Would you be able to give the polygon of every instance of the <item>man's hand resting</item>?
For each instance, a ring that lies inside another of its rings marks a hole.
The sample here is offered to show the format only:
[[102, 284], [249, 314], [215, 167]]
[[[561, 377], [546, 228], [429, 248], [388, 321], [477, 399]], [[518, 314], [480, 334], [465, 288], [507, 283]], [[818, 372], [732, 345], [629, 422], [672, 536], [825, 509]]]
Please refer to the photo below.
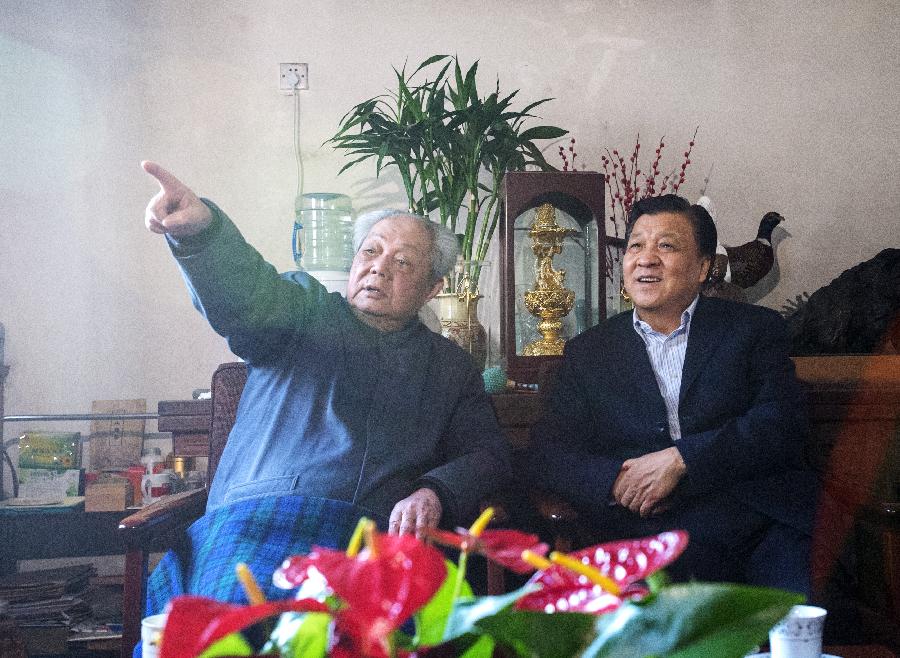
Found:
[[212, 222], [212, 214], [209, 208], [186, 186], [172, 174], [156, 163], [144, 161], [140, 164], [144, 170], [158, 181], [161, 190], [150, 200], [145, 212], [145, 224], [150, 231], [162, 234], [169, 234], [176, 239], [198, 234]]
[[389, 523], [389, 534], [414, 534], [421, 539], [424, 528], [436, 528], [442, 515], [442, 507], [438, 496], [432, 489], [424, 487], [419, 489], [412, 494], [395, 505], [391, 513]]
[[612, 494], [616, 502], [632, 512], [644, 517], [660, 513], [667, 508], [666, 499], [674, 490], [686, 471], [686, 466], [676, 446], [625, 461], [613, 485]]

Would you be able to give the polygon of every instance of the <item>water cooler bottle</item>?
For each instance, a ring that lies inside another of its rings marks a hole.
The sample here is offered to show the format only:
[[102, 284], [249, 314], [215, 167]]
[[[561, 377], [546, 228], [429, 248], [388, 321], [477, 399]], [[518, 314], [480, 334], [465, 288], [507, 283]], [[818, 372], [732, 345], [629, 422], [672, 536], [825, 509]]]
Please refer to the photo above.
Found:
[[353, 223], [351, 199], [346, 195], [334, 193], [307, 193], [298, 198], [293, 235], [293, 252], [295, 265], [319, 280], [329, 291], [345, 294], [353, 255]]

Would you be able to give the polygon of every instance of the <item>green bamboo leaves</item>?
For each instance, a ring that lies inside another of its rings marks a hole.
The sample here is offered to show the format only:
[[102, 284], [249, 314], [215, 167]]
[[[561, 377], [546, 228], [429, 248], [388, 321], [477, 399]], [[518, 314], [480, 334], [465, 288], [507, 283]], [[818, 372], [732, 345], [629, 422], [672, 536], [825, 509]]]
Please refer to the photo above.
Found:
[[512, 107], [517, 91], [501, 97], [498, 81], [493, 92], [481, 98], [476, 83], [477, 60], [464, 74], [456, 57], [436, 55], [426, 59], [408, 76], [405, 67], [394, 70], [397, 89], [359, 103], [342, 118], [338, 132], [329, 141], [335, 148], [344, 149], [351, 160], [341, 168], [341, 172], [361, 162], [374, 158], [377, 177], [387, 167], [394, 166], [398, 169], [412, 212], [436, 216], [441, 224], [462, 235], [462, 255], [465, 260], [484, 260], [500, 216], [499, 193], [504, 172], [532, 167], [542, 170], [554, 169], [545, 159], [536, 141], [558, 139], [568, 132], [553, 126], [523, 127], [533, 109], [552, 99], [540, 99], [517, 111]]

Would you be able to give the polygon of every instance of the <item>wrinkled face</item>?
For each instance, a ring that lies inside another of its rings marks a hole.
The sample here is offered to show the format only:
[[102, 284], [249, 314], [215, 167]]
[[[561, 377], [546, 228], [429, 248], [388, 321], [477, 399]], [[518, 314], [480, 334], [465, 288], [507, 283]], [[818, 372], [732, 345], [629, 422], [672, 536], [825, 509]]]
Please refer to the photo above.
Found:
[[670, 333], [679, 326], [682, 313], [698, 293], [706, 277], [710, 263], [709, 259], [700, 255], [690, 220], [681, 214], [663, 212], [657, 214], [640, 216], [636, 221], [627, 244], [623, 264], [624, 283], [626, 291], [633, 301], [639, 317], [656, 330], [665, 333]]
[[349, 276], [347, 298], [355, 313], [363, 322], [383, 331], [393, 331], [401, 328], [416, 315], [422, 306], [439, 292], [443, 282], [431, 279], [431, 238], [426, 229], [412, 218], [395, 216], [386, 218], [373, 225], [354, 257]]

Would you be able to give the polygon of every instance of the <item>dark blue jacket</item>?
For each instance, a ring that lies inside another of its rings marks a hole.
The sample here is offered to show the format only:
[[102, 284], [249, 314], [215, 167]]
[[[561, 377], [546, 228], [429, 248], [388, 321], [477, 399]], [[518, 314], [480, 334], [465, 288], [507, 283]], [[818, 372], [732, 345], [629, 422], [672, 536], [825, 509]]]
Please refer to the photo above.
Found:
[[468, 353], [414, 319], [401, 331], [382, 333], [358, 320], [343, 296], [328, 292], [314, 279], [299, 271], [279, 275], [242, 237], [233, 223], [209, 202], [215, 216], [214, 224], [198, 239], [184, 240], [173, 248], [195, 304], [216, 331], [228, 339], [230, 349], [249, 363], [248, 378], [238, 409], [237, 417], [210, 489], [208, 509], [248, 498], [294, 494], [344, 501], [366, 509], [384, 522], [397, 502], [423, 485], [434, 489], [442, 501], [444, 525], [469, 524], [477, 513], [477, 503], [509, 477], [509, 450], [484, 390], [483, 381]]
[[611, 488], [624, 460], [676, 445], [687, 466], [687, 473], [674, 494], [676, 501], [698, 496], [732, 495], [762, 513], [805, 532], [811, 532], [817, 486], [815, 474], [805, 465], [803, 456], [808, 430], [803, 394], [795, 377], [786, 325], [777, 312], [761, 307], [701, 296], [691, 323], [680, 391], [679, 414], [682, 436], [677, 442], [670, 439], [665, 407], [643, 342], [633, 329], [632, 312], [620, 314], [570, 340], [546, 414], [533, 428], [528, 473], [536, 482], [600, 516], [611, 500]]

